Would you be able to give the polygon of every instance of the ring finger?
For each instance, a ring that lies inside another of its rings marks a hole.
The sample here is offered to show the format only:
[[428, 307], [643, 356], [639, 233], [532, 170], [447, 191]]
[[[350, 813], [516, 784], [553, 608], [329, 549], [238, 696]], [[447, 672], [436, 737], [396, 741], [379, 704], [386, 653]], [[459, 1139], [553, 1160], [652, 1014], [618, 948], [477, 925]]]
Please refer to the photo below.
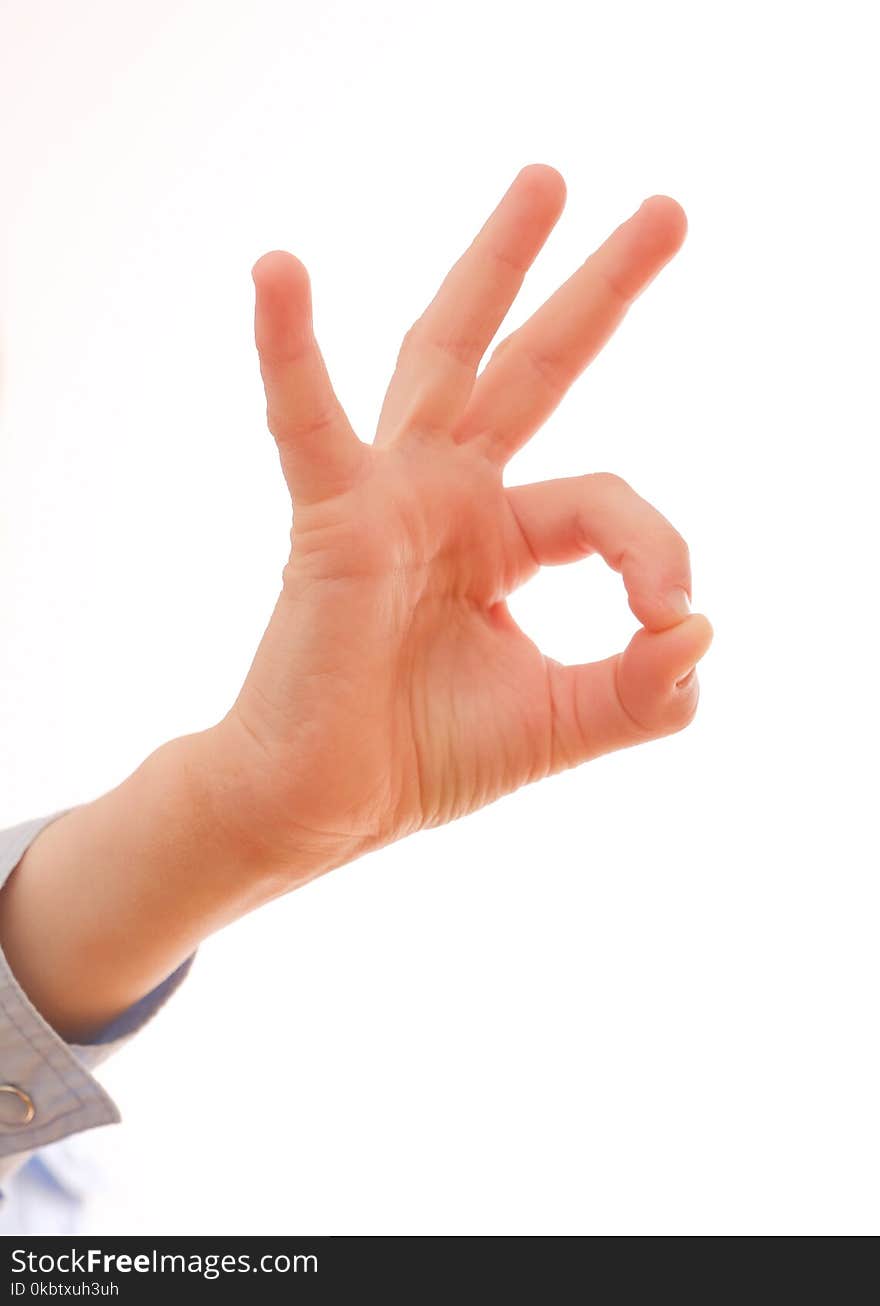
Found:
[[558, 405], [565, 393], [617, 328], [632, 303], [680, 248], [686, 233], [686, 217], [678, 204], [666, 196], [654, 196], [618, 228], [585, 262], [523, 325], [499, 344], [473, 388], [466, 407], [454, 430], [455, 441], [480, 440], [491, 459], [502, 466], [537, 430]]

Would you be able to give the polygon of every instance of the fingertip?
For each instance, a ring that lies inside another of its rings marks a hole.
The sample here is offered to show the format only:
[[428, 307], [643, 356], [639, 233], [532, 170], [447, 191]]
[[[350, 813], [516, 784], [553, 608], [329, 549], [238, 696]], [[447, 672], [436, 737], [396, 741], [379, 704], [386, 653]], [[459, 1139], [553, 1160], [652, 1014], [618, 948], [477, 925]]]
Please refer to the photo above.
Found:
[[642, 629], [635, 634], [623, 656], [633, 693], [641, 694], [640, 710], [635, 713], [638, 719], [648, 721], [650, 714], [652, 701], [661, 714], [672, 690], [704, 656], [712, 641], [713, 630], [707, 618], [697, 612], [662, 630]]
[[298, 348], [311, 329], [312, 313], [311, 289], [308, 274], [302, 262], [293, 255], [283, 250], [275, 250], [262, 255], [253, 266], [252, 274], [255, 290], [254, 318], [257, 349], [263, 355]]
[[689, 647], [687, 661], [691, 664], [683, 674], [681, 668], [676, 671], [672, 687], [674, 692], [680, 693], [691, 689], [692, 685], [696, 690], [697, 672], [697, 665], [705, 655], [711, 645], [714, 635], [714, 629], [705, 614], [695, 613], [687, 621], [689, 628]]
[[712, 642], [714, 631], [708, 619], [702, 613], [691, 613], [688, 617], [663, 633], [671, 637], [666, 641], [665, 651], [669, 661], [669, 667], [674, 679], [679, 679], [695, 664], [704, 657]]
[[699, 656], [702, 657], [711, 645], [714, 638], [714, 628], [708, 618], [703, 613], [693, 613], [689, 619], [693, 622], [698, 623], [697, 629], [702, 631], [702, 637], [700, 641], [703, 651]]
[[681, 204], [671, 196], [657, 193], [643, 200], [640, 211], [647, 211], [654, 222], [661, 225], [672, 236], [683, 240], [687, 232], [688, 226], [687, 216]]
[[520, 184], [526, 184], [536, 190], [547, 201], [551, 208], [561, 210], [567, 198], [567, 185], [561, 173], [555, 168], [548, 164], [536, 162], [524, 166], [520, 171], [517, 179]]
[[251, 271], [252, 279], [257, 286], [292, 285], [308, 285], [308, 273], [303, 263], [294, 255], [287, 251], [276, 249], [261, 255], [253, 265]]
[[673, 198], [665, 195], [653, 195], [644, 201], [634, 216], [633, 223], [638, 244], [644, 256], [654, 263], [664, 264], [677, 253], [684, 241], [687, 231], [687, 219], [683, 209]]

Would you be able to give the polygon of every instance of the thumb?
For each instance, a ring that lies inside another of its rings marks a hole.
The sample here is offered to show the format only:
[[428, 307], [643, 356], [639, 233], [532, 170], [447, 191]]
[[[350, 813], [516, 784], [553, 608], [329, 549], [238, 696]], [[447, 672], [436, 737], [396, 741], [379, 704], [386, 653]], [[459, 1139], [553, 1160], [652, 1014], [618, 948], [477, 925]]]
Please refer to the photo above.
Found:
[[680, 623], [658, 633], [643, 629], [637, 632], [620, 658], [617, 680], [622, 709], [636, 722], [652, 735], [663, 735], [683, 728], [692, 718], [697, 706], [698, 688], [695, 666], [709, 648], [714, 632], [707, 618], [701, 614], [695, 614]]
[[561, 767], [573, 766], [605, 753], [677, 732], [689, 725], [696, 712], [700, 689], [695, 668], [710, 646], [715, 632], [703, 614], [692, 614], [683, 621], [658, 632], [640, 628], [623, 652], [600, 661], [571, 666], [550, 662], [557, 749]]

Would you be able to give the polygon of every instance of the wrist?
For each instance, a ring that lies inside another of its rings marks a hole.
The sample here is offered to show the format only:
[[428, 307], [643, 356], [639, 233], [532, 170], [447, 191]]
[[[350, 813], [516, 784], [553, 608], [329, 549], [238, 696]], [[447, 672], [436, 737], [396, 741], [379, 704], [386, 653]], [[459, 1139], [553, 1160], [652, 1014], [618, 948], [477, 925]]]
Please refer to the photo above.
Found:
[[310, 786], [301, 782], [305, 774], [314, 782], [315, 767], [305, 756], [276, 753], [251, 733], [234, 707], [218, 724], [200, 733], [172, 742], [180, 747], [187, 786], [194, 795], [193, 805], [204, 813], [207, 826], [204, 837], [213, 839], [218, 862], [235, 867], [248, 903], [242, 912], [292, 890], [370, 850], [373, 842], [355, 833], [318, 828], [318, 822], [310, 824]]
[[182, 895], [198, 899], [200, 918], [210, 923], [208, 934], [276, 896], [281, 876], [277, 853], [247, 775], [228, 746], [222, 723], [205, 730], [173, 739], [158, 748], [125, 783], [134, 782], [140, 774], [142, 784], [150, 789], [152, 801], [161, 801]]

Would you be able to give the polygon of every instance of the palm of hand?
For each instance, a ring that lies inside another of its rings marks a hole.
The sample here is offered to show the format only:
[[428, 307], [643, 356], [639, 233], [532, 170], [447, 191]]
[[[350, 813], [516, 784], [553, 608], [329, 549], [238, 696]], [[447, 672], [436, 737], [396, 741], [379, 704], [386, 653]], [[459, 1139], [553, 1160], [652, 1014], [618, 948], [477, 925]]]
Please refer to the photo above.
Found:
[[[301, 265], [288, 254], [268, 254], [256, 265], [256, 334], [272, 429], [294, 503], [292, 546], [281, 595], [242, 691], [228, 717], [242, 740], [268, 822], [285, 850], [307, 846], [321, 870], [422, 827], [451, 820], [523, 785], [600, 753], [679, 730], [694, 716], [696, 679], [678, 682], [709, 646], [711, 626], [678, 605], [691, 586], [687, 548], [668, 522], [618, 478], [602, 474], [509, 489], [501, 481], [506, 460], [534, 432], [617, 324], [629, 303], [674, 252], [684, 235], [680, 211], [671, 201], [653, 200], [609, 239], [531, 320], [506, 340], [478, 378], [478, 364], [562, 206], [562, 180], [550, 168], [525, 168], [403, 344], [373, 446], [357, 441], [334, 395], [312, 334], [308, 280]], [[600, 662], [567, 668], [545, 657], [512, 619], [504, 599], [542, 564], [568, 561], [595, 551], [623, 574], [632, 610], [644, 625], [624, 653]]]
[[303, 805], [322, 829], [386, 837], [454, 818], [550, 770], [551, 725], [547, 670], [543, 656], [507, 616], [503, 596], [534, 569], [496, 470], [464, 449], [439, 449], [418, 438], [404, 446], [377, 451], [360, 486], [299, 515], [280, 608], [278, 636], [296, 662], [298, 684], [318, 688], [282, 698], [291, 705], [283, 746], [294, 756], [306, 721], [315, 730], [308, 761], [315, 777], [333, 777], [330, 786], [318, 783]]

